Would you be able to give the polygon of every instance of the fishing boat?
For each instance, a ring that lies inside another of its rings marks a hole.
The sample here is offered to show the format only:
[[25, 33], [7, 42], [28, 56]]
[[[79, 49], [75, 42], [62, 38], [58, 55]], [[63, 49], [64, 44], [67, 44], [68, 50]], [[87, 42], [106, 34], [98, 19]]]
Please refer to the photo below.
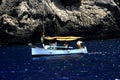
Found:
[[[87, 49], [85, 45], [84, 46], [82, 41], [80, 41], [78, 39], [80, 38], [80, 37], [69, 36], [65, 37], [60, 37], [62, 36], [58, 37], [59, 36], [55, 37], [45, 37], [45, 36], [41, 38], [42, 43], [42, 47], [33, 47], [31, 48], [32, 54], [32, 56], [39, 56], [46, 55], [44, 56], [50, 55], [48, 56], [53, 55], [64, 55], [77, 54], [84, 53], [88, 53]], [[77, 43], [76, 44], [77, 48], [73, 48], [75, 47], [70, 45], [69, 47], [68, 43], [71, 41], [74, 41], [74, 43], [77, 39]], [[46, 43], [45, 45], [44, 40], [48, 40], [49, 42], [47, 45]], [[63, 42], [62, 43], [64, 42], [64, 44], [59, 44], [59, 42]]]

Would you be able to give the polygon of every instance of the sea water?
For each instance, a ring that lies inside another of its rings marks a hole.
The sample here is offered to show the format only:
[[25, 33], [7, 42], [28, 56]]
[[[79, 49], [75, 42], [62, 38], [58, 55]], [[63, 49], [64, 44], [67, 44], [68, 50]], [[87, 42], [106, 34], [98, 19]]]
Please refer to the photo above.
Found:
[[64, 55], [58, 56], [42, 56], [37, 58], [33, 58], [31, 55], [31, 51], [29, 46], [25, 45], [12, 46], [8, 46], [0, 47], [0, 80], [120, 80], [120, 39], [112, 39], [108, 40], [101, 40], [87, 41], [84, 43], [87, 47], [89, 53], [85, 54]]

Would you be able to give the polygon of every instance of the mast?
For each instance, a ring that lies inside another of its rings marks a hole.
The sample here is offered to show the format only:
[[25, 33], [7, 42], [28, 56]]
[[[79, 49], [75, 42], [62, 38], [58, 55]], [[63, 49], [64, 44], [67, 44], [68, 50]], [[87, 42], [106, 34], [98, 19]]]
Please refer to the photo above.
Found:
[[44, 20], [45, 12], [45, 6], [44, 8], [45, 5], [43, 1], [43, 11], [42, 24], [42, 31], [41, 42], [44, 48], [44, 44], [45, 32]]
[[45, 24], [44, 18], [45, 20], [44, 16], [45, 18], [45, 7], [44, 0], [43, 1], [43, 14], [42, 21], [43, 19], [42, 23], [42, 27], [44, 34], [45, 32], [45, 27], [44, 22]]
[[[45, 33], [45, 26], [44, 25], [45, 22], [44, 23], [45, 11], [44, 12], [45, 8], [43, 7], [43, 17], [42, 17], [42, 20], [43, 20], [42, 22], [42, 28], [44, 33]], [[44, 6], [44, 5], [43, 5]]]

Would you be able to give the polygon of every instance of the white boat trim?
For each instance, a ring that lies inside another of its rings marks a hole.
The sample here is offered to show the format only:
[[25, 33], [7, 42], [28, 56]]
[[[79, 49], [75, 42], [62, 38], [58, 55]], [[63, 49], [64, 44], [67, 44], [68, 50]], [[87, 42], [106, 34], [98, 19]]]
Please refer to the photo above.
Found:
[[36, 56], [47, 55], [63, 55], [74, 54], [78, 53], [76, 54], [83, 53], [88, 53], [87, 50], [87, 48], [86, 47], [79, 49], [69, 49], [63, 50], [51, 49], [47, 49], [36, 47], [31, 49], [32, 51], [32, 56]]

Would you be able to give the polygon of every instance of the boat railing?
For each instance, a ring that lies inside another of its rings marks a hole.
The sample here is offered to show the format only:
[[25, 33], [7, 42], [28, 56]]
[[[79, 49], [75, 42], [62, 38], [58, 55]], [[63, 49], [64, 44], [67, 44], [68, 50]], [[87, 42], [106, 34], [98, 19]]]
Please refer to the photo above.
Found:
[[69, 49], [73, 49], [73, 47], [69, 46], [68, 47], [62, 46], [54, 46], [44, 45], [47, 47], [44, 49], [64, 49], [62, 50]]

